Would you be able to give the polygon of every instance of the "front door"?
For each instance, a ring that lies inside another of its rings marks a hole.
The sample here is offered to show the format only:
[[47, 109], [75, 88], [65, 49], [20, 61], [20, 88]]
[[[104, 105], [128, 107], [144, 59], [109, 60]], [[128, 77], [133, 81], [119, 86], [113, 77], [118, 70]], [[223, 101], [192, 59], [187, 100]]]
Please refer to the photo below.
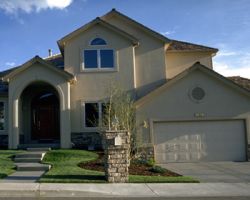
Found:
[[59, 104], [58, 99], [54, 94], [50, 93], [44, 93], [33, 99], [32, 104], [32, 123], [31, 121], [32, 127], [31, 126], [32, 134], [32, 140], [37, 140], [41, 141], [50, 140], [54, 140], [59, 139]]

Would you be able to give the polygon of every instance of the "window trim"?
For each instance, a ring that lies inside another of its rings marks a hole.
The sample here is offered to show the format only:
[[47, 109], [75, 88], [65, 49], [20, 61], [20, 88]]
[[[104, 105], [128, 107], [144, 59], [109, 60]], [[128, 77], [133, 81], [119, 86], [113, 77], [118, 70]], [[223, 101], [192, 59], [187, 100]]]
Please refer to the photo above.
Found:
[[[117, 58], [116, 51], [114, 49], [110, 48], [86, 48], [88, 49], [83, 49], [80, 54], [81, 58], [81, 70], [82, 72], [86, 72], [90, 71], [88, 72], [103, 71], [117, 71], [117, 63], [116, 56]], [[97, 68], [85, 68], [85, 64], [84, 59], [85, 59], [84, 54], [85, 51], [89, 51], [87, 50], [97, 51]], [[112, 50], [113, 52], [113, 67], [108, 67], [102, 68], [101, 65], [101, 50]]]

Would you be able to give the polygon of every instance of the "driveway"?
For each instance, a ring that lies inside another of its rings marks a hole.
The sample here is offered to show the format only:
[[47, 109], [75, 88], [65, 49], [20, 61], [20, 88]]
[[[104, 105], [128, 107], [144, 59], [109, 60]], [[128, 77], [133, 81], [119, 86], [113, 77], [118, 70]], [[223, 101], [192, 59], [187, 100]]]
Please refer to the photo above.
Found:
[[189, 176], [193, 177], [197, 179], [201, 182], [214, 182], [235, 183], [250, 183], [250, 162], [203, 162], [199, 163], [174, 163], [162, 164], [161, 166], [177, 173], [185, 176]]

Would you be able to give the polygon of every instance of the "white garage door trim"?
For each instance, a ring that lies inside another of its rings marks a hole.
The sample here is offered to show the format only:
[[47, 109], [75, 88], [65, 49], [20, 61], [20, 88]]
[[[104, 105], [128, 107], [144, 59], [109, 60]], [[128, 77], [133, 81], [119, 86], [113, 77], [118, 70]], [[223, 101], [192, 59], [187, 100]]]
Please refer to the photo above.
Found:
[[[219, 119], [214, 120], [157, 120], [151, 121], [151, 135], [155, 150], [155, 155], [156, 161], [165, 162], [158, 158], [161, 157], [163, 160], [168, 158], [169, 162], [191, 162], [210, 161], [228, 160], [231, 156], [233, 160], [238, 157], [242, 161], [247, 159], [247, 140], [245, 119]], [[165, 128], [171, 130], [174, 126], [174, 131], [180, 131], [178, 125], [187, 127], [183, 130], [189, 130], [190, 133], [186, 134], [184, 139], [182, 135], [181, 137], [172, 137], [175, 141], [167, 142], [161, 144], [160, 145], [161, 141], [169, 140], [170, 135], [166, 135], [162, 136], [162, 134], [156, 132], [162, 132]], [[221, 139], [232, 130], [231, 126], [235, 127], [235, 131], [230, 132], [231, 141], [228, 142], [228, 146], [224, 146], [223, 150], [220, 154], [215, 152], [213, 148], [220, 147], [219, 143], [211, 141], [211, 136], [216, 138], [217, 136]], [[204, 130], [206, 130], [201, 134], [193, 134], [192, 131], [194, 131], [198, 128], [200, 128], [199, 124], [205, 126]], [[221, 135], [215, 132], [212, 128], [217, 128], [219, 127], [223, 127], [223, 132], [220, 131]], [[228, 150], [232, 150], [232, 146], [236, 147], [233, 154], [223, 154]], [[170, 154], [162, 153], [171, 147], [172, 150], [174, 145], [174, 150]], [[204, 145], [208, 150], [210, 146], [210, 151], [206, 150], [207, 152], [201, 150], [200, 144]], [[238, 135], [233, 135], [236, 130], [240, 131]], [[234, 143], [238, 144], [237, 147], [242, 144], [238, 149]], [[157, 124], [159, 124], [158, 126], [166, 126], [157, 128]], [[197, 142], [199, 138], [199, 142], [194, 143], [195, 139]], [[234, 139], [232, 137], [236, 137], [237, 141]], [[201, 137], [206, 138], [206, 140], [201, 138]], [[197, 151], [199, 155], [196, 156]], [[213, 159], [217, 156], [218, 157], [214, 160]], [[158, 141], [156, 141], [158, 136]], [[213, 146], [211, 149], [211, 144]], [[162, 158], [165, 156], [167, 158]], [[210, 135], [213, 134], [214, 136]]]

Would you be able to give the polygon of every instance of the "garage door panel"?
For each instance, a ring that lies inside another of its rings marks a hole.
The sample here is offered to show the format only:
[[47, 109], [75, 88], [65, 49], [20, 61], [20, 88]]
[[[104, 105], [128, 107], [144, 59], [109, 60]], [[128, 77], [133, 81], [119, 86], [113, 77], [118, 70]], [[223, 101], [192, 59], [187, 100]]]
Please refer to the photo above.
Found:
[[174, 162], [183, 162], [206, 161], [245, 161], [246, 157], [245, 137], [244, 122], [243, 120], [230, 120], [226, 121], [211, 121], [189, 122], [175, 122], [155, 123], [153, 128], [154, 132], [155, 152], [156, 161], [159, 163]]

